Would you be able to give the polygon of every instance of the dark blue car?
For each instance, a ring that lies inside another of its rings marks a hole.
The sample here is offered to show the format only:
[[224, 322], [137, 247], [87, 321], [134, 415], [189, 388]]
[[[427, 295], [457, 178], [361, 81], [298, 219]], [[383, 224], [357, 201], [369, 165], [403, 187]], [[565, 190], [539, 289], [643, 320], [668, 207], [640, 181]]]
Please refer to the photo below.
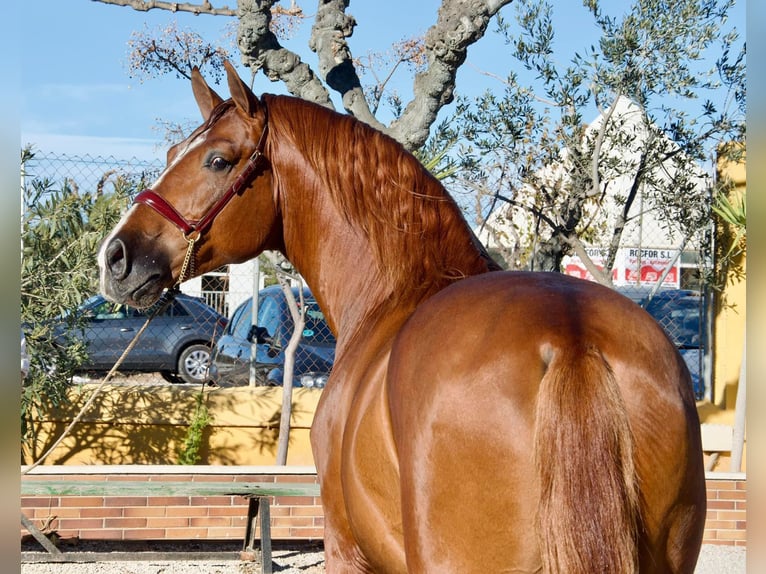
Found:
[[[210, 380], [220, 385], [248, 385], [251, 377], [251, 366], [256, 385], [282, 385], [284, 377], [285, 351], [295, 328], [285, 295], [280, 286], [276, 285], [261, 290], [259, 294], [257, 320], [254, 325], [252, 320], [253, 298], [248, 299], [236, 309], [226, 329], [218, 341], [210, 371]], [[308, 289], [304, 289], [305, 323], [301, 339], [295, 354], [295, 366], [292, 385], [313, 388], [323, 388], [334, 362], [336, 341], [316, 301]], [[292, 288], [294, 299], [300, 304], [298, 288]], [[252, 348], [255, 348], [255, 362], [251, 365]]]
[[702, 342], [704, 338], [703, 303], [702, 295], [698, 291], [683, 289], [662, 289], [651, 295], [651, 289], [647, 290], [634, 287], [623, 287], [618, 290], [633, 299], [645, 309], [664, 329], [679, 350], [691, 374], [695, 399], [700, 400], [704, 398], [704, 382], [702, 376], [703, 347]]

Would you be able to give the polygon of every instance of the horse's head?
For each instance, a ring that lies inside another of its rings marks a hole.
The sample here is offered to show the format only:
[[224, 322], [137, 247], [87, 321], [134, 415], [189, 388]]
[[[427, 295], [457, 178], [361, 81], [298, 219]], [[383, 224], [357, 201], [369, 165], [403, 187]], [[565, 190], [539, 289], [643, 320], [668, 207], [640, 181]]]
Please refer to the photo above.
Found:
[[190, 276], [190, 266], [195, 274], [201, 274], [227, 263], [247, 260], [265, 249], [279, 249], [280, 243], [272, 174], [265, 152], [268, 130], [267, 108], [240, 79], [230, 64], [225, 62], [231, 99], [225, 101], [207, 85], [197, 69], [192, 74], [193, 93], [205, 120], [187, 139], [171, 148], [167, 155], [167, 166], [152, 188], [137, 195], [133, 205], [102, 245], [99, 255], [102, 293], [110, 299], [138, 306], [145, 306], [154, 302], [164, 289]]

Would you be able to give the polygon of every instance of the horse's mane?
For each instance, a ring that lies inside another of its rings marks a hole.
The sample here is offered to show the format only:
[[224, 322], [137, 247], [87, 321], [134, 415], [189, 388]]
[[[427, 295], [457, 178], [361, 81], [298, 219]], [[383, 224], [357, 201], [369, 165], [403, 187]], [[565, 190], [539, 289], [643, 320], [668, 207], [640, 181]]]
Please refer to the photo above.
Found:
[[431, 289], [463, 277], [499, 268], [481, 245], [468, 225], [457, 204], [438, 180], [411, 154], [395, 140], [350, 116], [343, 115], [306, 101], [284, 96], [263, 96], [269, 111], [270, 130], [275, 139], [288, 138], [312, 166], [346, 219], [368, 236], [377, 256], [381, 272], [400, 286]]

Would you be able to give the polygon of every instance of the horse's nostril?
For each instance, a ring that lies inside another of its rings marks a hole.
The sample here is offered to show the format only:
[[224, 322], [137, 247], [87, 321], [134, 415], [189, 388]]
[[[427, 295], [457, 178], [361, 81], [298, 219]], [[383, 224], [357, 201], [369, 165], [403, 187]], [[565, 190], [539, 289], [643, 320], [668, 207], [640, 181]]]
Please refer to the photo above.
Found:
[[109, 244], [106, 249], [105, 256], [105, 262], [114, 279], [120, 280], [125, 278], [129, 269], [127, 254], [124, 243], [119, 239], [114, 238]]

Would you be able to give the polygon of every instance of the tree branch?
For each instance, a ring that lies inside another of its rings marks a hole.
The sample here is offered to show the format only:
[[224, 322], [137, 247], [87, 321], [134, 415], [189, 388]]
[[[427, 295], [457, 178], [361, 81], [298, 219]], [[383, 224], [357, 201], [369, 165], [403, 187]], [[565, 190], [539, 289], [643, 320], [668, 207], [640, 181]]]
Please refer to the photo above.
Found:
[[230, 16], [236, 16], [236, 11], [226, 6], [220, 8], [216, 8], [207, 0], [203, 0], [202, 4], [172, 2], [160, 0], [91, 0], [98, 2], [119, 6], [130, 7], [138, 11], [148, 11], [152, 9], [159, 9], [174, 12], [188, 12], [197, 15], [204, 14]]
[[237, 16], [239, 20], [237, 39], [239, 48], [242, 54], [242, 63], [251, 68], [254, 73], [262, 69], [265, 75], [272, 81], [283, 81], [290, 93], [296, 96], [319, 104], [329, 108], [334, 108], [328, 92], [314, 72], [293, 52], [282, 47], [270, 27], [274, 0], [238, 0]]
[[413, 99], [406, 107], [401, 117], [392, 123], [388, 132], [409, 149], [417, 149], [427, 140], [431, 126], [441, 108], [453, 101], [457, 70], [465, 61], [468, 47], [482, 38], [492, 17], [505, 5], [510, 4], [513, 0], [444, 0], [438, 12], [437, 23], [426, 32], [425, 48], [429, 65], [425, 71], [417, 75], [414, 81]]
[[319, 59], [319, 72], [329, 87], [341, 94], [344, 109], [358, 119], [384, 131], [386, 127], [378, 121], [373, 114], [367, 101], [346, 39], [352, 35], [356, 22], [353, 16], [344, 14], [349, 0], [325, 0], [319, 4], [309, 44], [310, 49], [316, 53]]

